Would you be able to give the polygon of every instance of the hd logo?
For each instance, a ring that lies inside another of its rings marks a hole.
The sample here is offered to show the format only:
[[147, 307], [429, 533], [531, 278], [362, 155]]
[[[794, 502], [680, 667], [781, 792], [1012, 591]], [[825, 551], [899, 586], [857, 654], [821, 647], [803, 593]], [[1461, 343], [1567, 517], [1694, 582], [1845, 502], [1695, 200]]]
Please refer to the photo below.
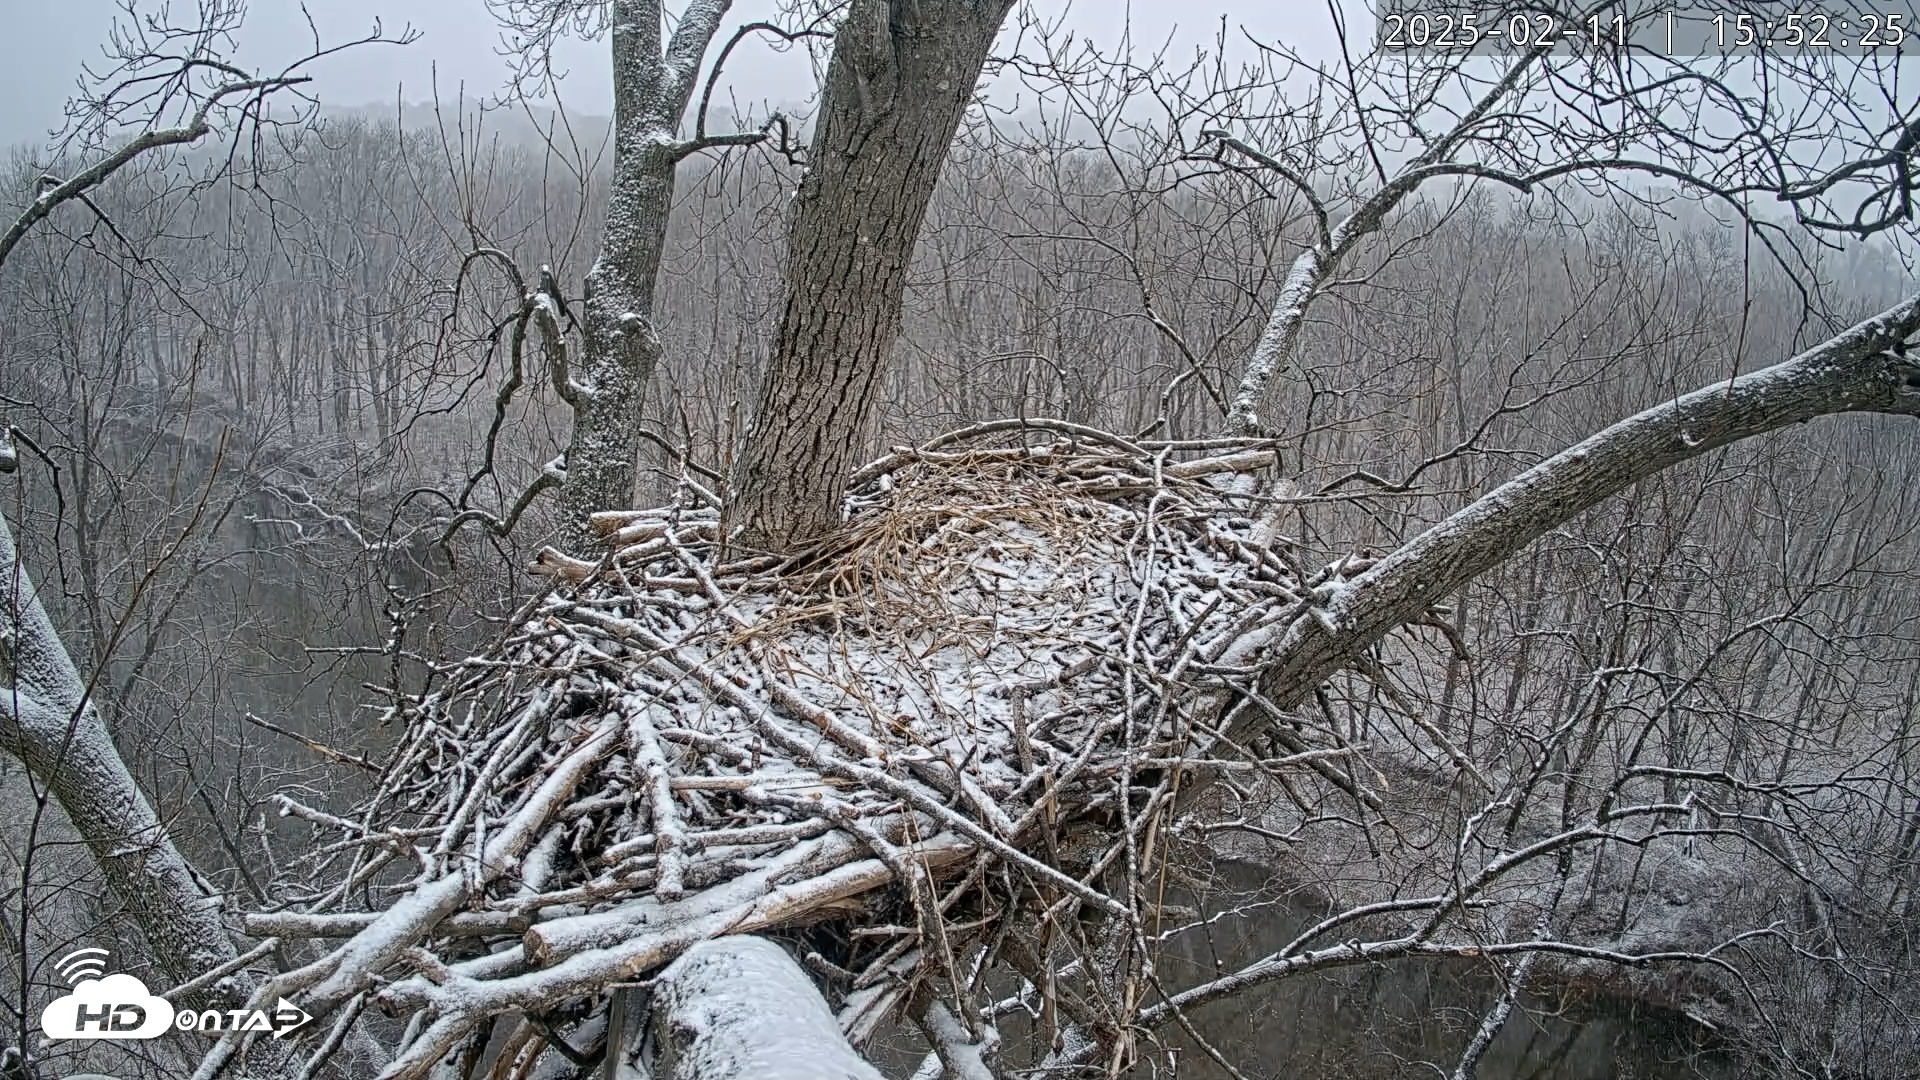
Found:
[[150, 1039], [169, 1031], [175, 1022], [173, 1005], [150, 992], [138, 978], [124, 974], [105, 975], [106, 949], [79, 949], [58, 961], [55, 968], [72, 984], [71, 992], [50, 1002], [41, 1012], [42, 1033], [53, 1039]]
[[263, 1032], [278, 1040], [312, 1020], [311, 1016], [283, 996], [273, 1009], [176, 1010], [171, 1003], [151, 993], [139, 979], [127, 974], [105, 975], [107, 950], [88, 947], [69, 954], [54, 965], [73, 987], [70, 992], [48, 1004], [41, 1014], [41, 1031], [51, 1039], [150, 1039], [172, 1029], [217, 1035], [227, 1032]]

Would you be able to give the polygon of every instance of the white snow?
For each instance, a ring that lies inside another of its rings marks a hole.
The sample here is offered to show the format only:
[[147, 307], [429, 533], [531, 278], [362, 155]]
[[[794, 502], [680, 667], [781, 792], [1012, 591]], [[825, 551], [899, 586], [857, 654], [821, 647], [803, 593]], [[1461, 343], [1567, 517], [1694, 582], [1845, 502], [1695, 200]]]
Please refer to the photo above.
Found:
[[882, 1074], [850, 1049], [835, 1018], [804, 971], [775, 944], [757, 937], [727, 937], [694, 944], [660, 975], [655, 988], [656, 1035], [662, 1048], [660, 1080], [882, 1080]]

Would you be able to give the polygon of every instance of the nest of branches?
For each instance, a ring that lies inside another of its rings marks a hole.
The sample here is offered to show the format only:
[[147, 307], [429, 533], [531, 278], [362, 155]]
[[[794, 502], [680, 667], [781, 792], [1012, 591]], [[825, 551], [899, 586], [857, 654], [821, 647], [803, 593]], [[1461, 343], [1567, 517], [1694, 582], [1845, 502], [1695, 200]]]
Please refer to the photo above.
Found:
[[[840, 945], [809, 957], [842, 994], [842, 1025], [856, 1041], [902, 1010], [944, 1000], [979, 1016], [986, 969], [1014, 970], [1046, 1003], [1028, 1010], [1123, 1057], [1128, 1021], [1149, 991], [1137, 955], [1158, 919], [1178, 808], [1199, 772], [1254, 754], [1228, 737], [1233, 712], [1250, 704], [1263, 647], [1340, 579], [1339, 566], [1307, 575], [1275, 532], [1257, 481], [1274, 454], [1254, 441], [1140, 442], [1062, 424], [986, 425], [892, 454], [857, 473], [845, 533], [801, 556], [779, 559], [728, 550], [719, 513], [703, 504], [599, 516], [608, 551], [596, 565], [544, 555], [553, 583], [493, 649], [446, 669], [437, 690], [392, 707], [405, 732], [371, 797], [348, 816], [285, 804], [335, 834], [315, 859], [330, 888], [297, 910], [250, 917], [256, 936], [343, 940], [261, 988], [263, 1000], [291, 994], [333, 1026], [311, 1055], [331, 1054], [367, 1005], [411, 1018], [386, 1077], [419, 1077], [445, 1057], [492, 1043], [493, 1075], [509, 1076], [552, 1048], [585, 1062], [603, 1038], [604, 988], [646, 974], [707, 937], [814, 926]], [[1349, 748], [1285, 734], [1280, 752], [1336, 778]], [[503, 1038], [488, 1021], [506, 1013], [519, 1028]]]

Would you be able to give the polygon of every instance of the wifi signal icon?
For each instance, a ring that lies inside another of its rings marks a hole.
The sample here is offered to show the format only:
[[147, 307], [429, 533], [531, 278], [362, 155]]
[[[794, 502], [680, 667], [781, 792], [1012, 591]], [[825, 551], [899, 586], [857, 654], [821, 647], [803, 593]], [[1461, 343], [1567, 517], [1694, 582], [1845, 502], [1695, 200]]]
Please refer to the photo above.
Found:
[[76, 985], [83, 980], [100, 978], [105, 973], [109, 954], [108, 950], [99, 948], [82, 948], [69, 953], [55, 963], [55, 968], [70, 985]]

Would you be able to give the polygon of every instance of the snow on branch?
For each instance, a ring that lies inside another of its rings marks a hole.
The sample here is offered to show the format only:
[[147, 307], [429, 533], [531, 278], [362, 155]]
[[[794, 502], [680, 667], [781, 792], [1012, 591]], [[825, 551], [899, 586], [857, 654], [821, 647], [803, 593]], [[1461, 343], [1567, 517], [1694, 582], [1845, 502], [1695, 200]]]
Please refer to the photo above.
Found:
[[659, 1025], [665, 1032], [660, 1072], [664, 1080], [881, 1080], [881, 1073], [849, 1050], [833, 1014], [822, 1006], [808, 976], [781, 948], [765, 939], [732, 937], [702, 942], [689, 949], [661, 975], [654, 1005]]
[[1550, 530], [1641, 479], [1734, 442], [1828, 415], [1852, 412], [1920, 416], [1920, 365], [1903, 344], [1920, 329], [1920, 295], [1916, 295], [1781, 363], [1705, 386], [1615, 423], [1516, 476], [1404, 544], [1353, 579], [1323, 607], [1324, 620], [1296, 620], [1262, 686], [1281, 706], [1291, 703], [1387, 631], [1416, 618], [1433, 603], [1497, 565]]

